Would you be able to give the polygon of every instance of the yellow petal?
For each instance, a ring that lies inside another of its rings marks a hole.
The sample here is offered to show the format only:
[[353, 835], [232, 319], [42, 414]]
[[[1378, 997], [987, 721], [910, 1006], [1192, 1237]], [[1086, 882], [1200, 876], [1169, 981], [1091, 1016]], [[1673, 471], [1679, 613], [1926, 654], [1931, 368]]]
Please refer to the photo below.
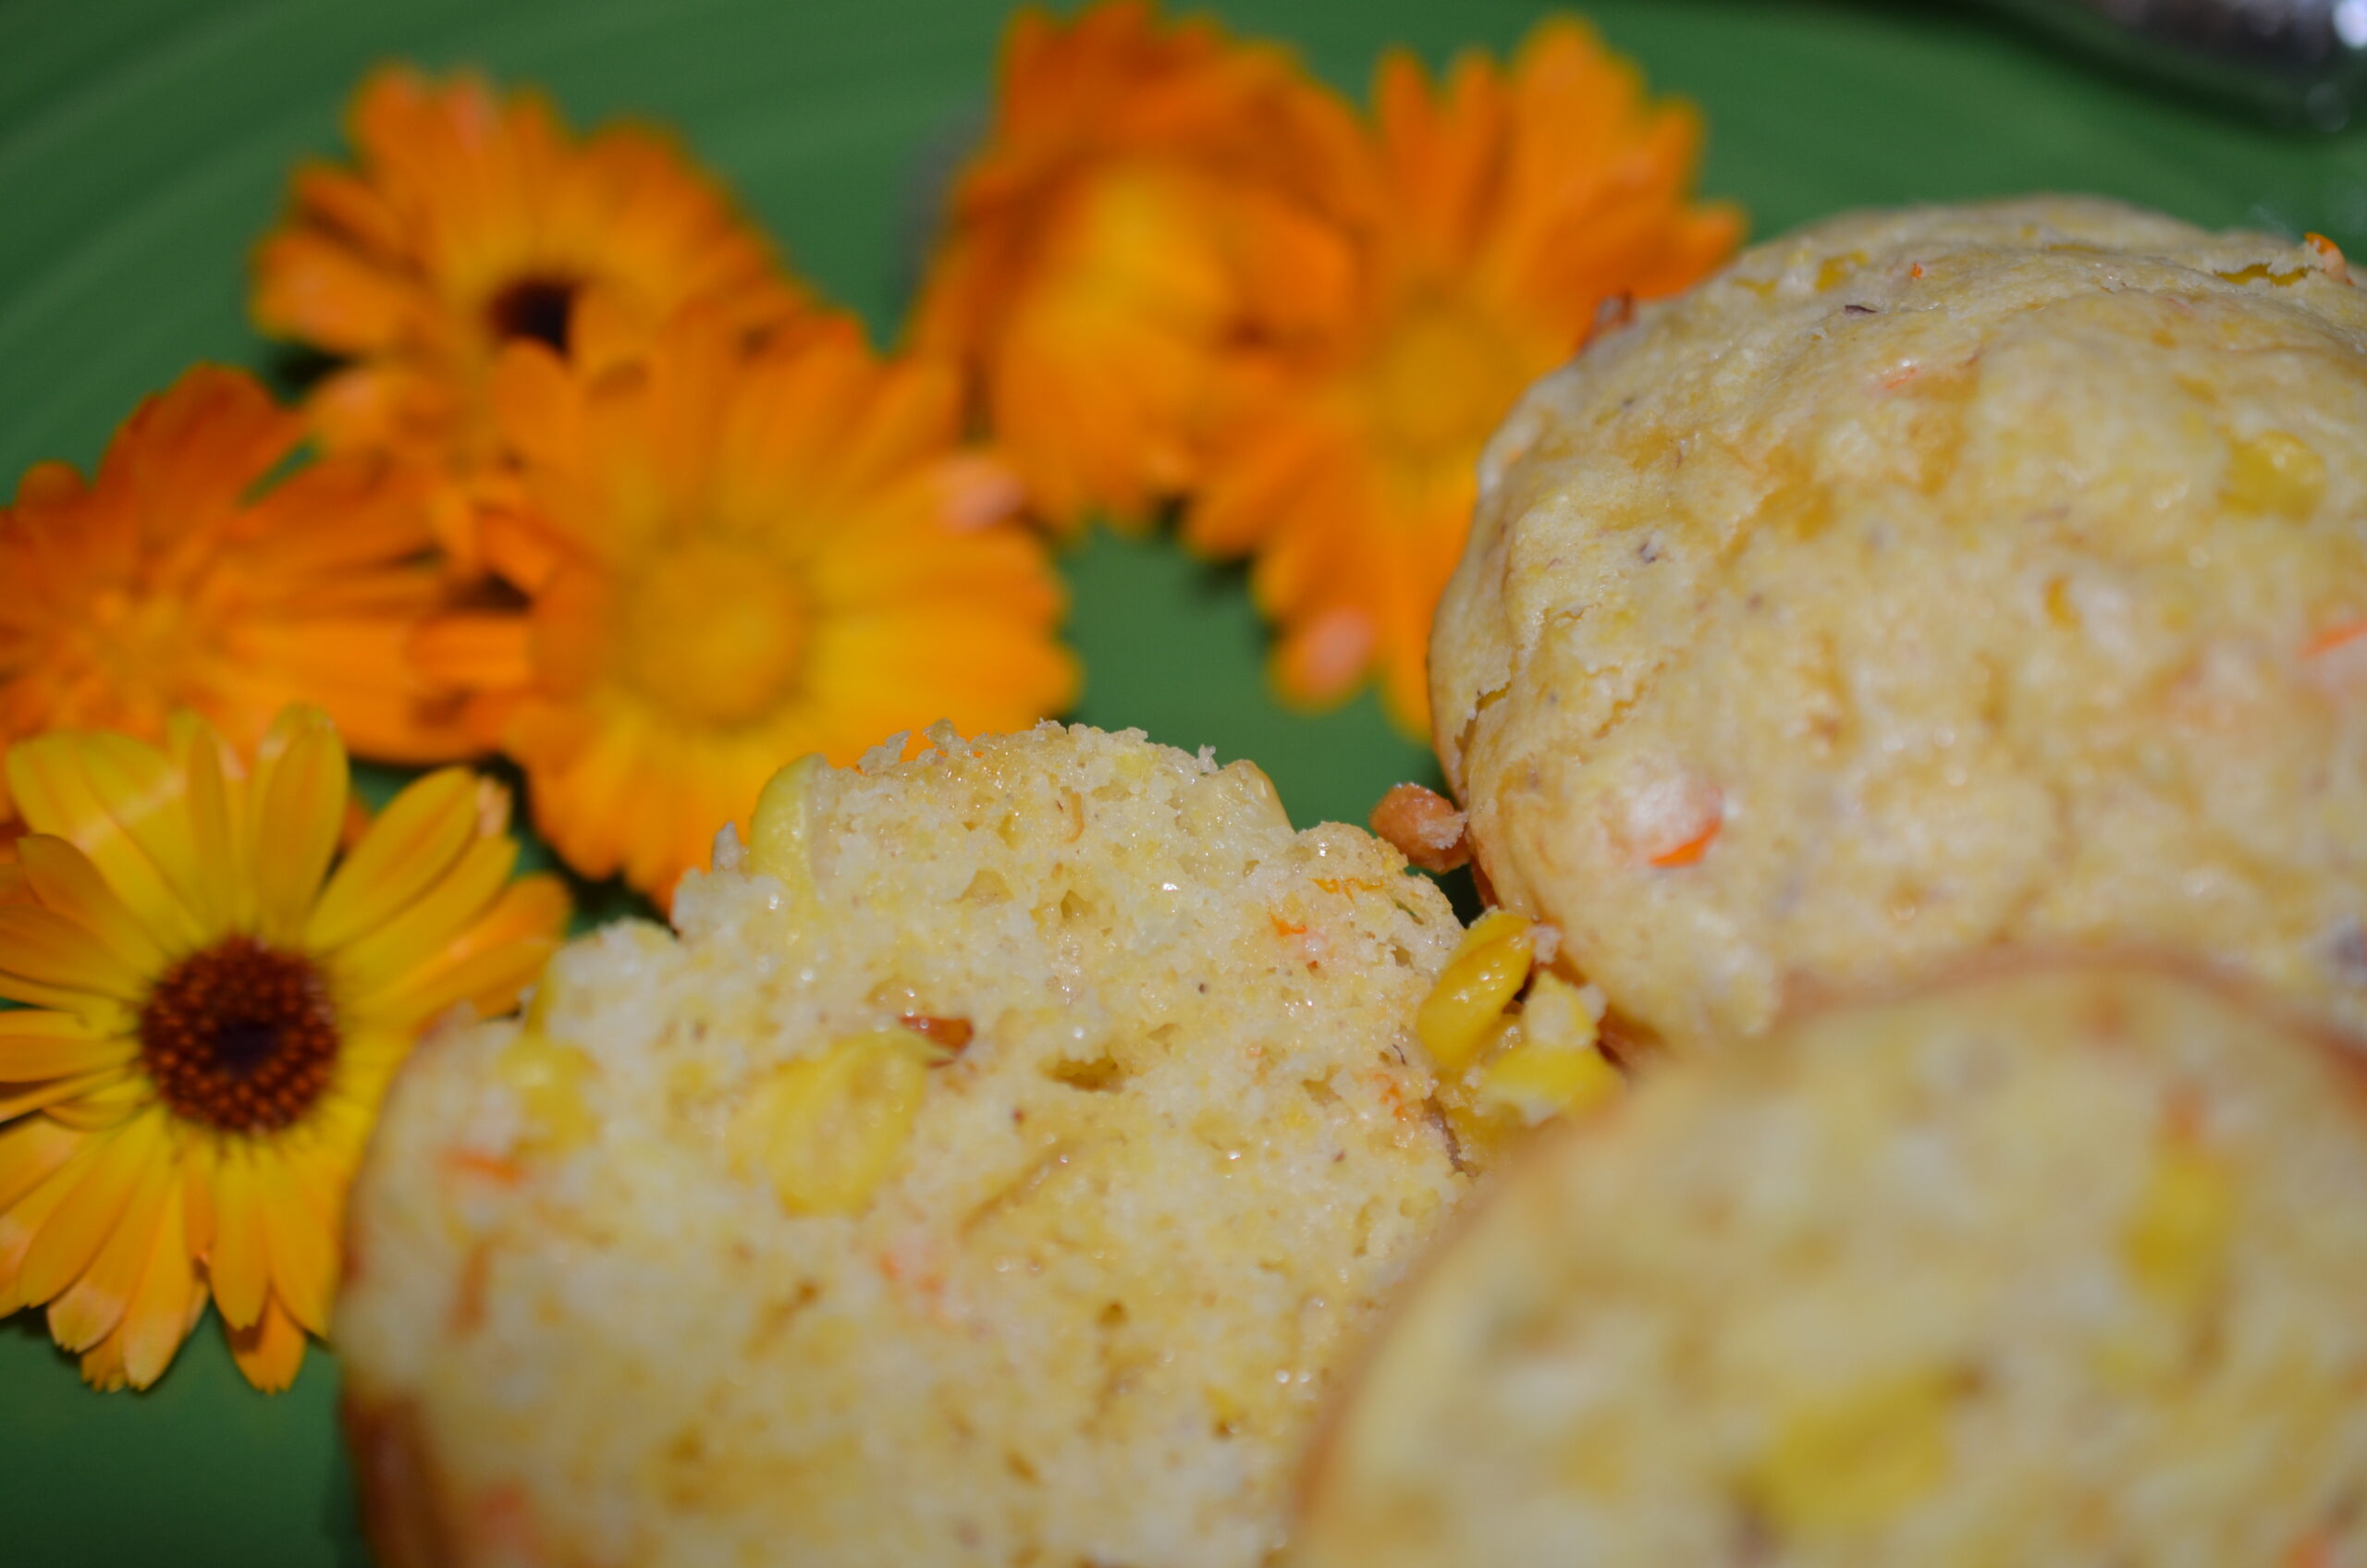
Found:
[[[150, 976], [129, 965], [89, 930], [47, 909], [29, 904], [0, 906], [0, 995], [38, 1005], [79, 1007], [88, 1000], [106, 1000], [135, 1005], [145, 992]], [[50, 999], [61, 996], [76, 998], [62, 1004]]]
[[0, 1129], [0, 1213], [6, 1212], [72, 1158], [89, 1135], [59, 1126], [44, 1118], [31, 1118]]
[[[54, 1116], [81, 1097], [102, 1093], [132, 1077], [123, 1068], [99, 1070], [72, 1077], [54, 1079], [30, 1084], [0, 1084], [0, 1122], [43, 1109]], [[67, 1125], [81, 1124], [68, 1120]]]
[[[204, 915], [214, 901], [210, 880], [222, 870], [199, 859], [186, 807], [184, 773], [166, 752], [127, 736], [104, 731], [86, 735], [80, 760], [94, 795], [173, 889], [175, 909], [202, 934], [208, 928]], [[128, 893], [88, 843], [80, 845], [100, 864], [119, 893]], [[151, 926], [162, 937], [178, 934], [170, 925]]]
[[264, 940], [290, 946], [300, 940], [333, 855], [345, 815], [349, 794], [349, 772], [344, 748], [325, 716], [314, 710], [290, 707], [274, 726], [275, 733], [284, 727], [289, 731], [267, 775], [259, 765], [250, 803], [257, 933]]
[[151, 1253], [124, 1320], [117, 1331], [126, 1378], [133, 1388], [149, 1388], [169, 1365], [190, 1328], [198, 1283], [187, 1245], [183, 1198], [178, 1190], [169, 1195], [152, 1241]]
[[139, 1052], [138, 1040], [125, 1035], [94, 1029], [76, 1015], [62, 1012], [20, 1010], [0, 1012], [0, 1084], [28, 1084], [54, 1078], [82, 1075], [127, 1063]]
[[[338, 972], [358, 998], [375, 998], [408, 986], [424, 962], [443, 949], [488, 909], [502, 889], [517, 856], [516, 841], [505, 837], [479, 839], [469, 847], [444, 878], [395, 919], [344, 949], [337, 957]], [[357, 1000], [356, 1016], [370, 1016], [370, 1003]]]
[[311, 1197], [300, 1184], [312, 1173], [300, 1169], [305, 1162], [274, 1162], [282, 1164], [280, 1170], [259, 1166], [256, 1184], [269, 1256], [273, 1295], [303, 1328], [315, 1334], [325, 1334], [336, 1279], [337, 1253], [331, 1231], [322, 1221]]
[[474, 836], [477, 813], [477, 777], [469, 769], [454, 767], [434, 773], [407, 787], [374, 821], [330, 880], [312, 915], [304, 936], [306, 946], [315, 951], [335, 949], [397, 916], [448, 870]]
[[103, 1142], [89, 1168], [31, 1241], [18, 1273], [18, 1286], [26, 1303], [43, 1303], [59, 1293], [88, 1268], [124, 1215], [136, 1188], [151, 1162], [162, 1157], [161, 1112], [134, 1120]]
[[193, 1260], [207, 1257], [215, 1240], [214, 1184], [215, 1180], [216, 1145], [211, 1137], [196, 1136], [186, 1138], [178, 1162], [182, 1174], [182, 1204], [189, 1255]]
[[237, 1366], [251, 1384], [263, 1392], [275, 1393], [290, 1387], [301, 1365], [305, 1349], [304, 1332], [282, 1305], [272, 1299], [255, 1324], [244, 1329], [231, 1329], [227, 1336]]
[[10, 1315], [29, 1303], [21, 1286], [21, 1267], [28, 1251], [56, 1210], [78, 1187], [104, 1150], [100, 1140], [86, 1140], [67, 1161], [53, 1171], [0, 1215], [0, 1317]]
[[87, 1385], [98, 1391], [106, 1392], [119, 1390], [128, 1385], [129, 1380], [124, 1360], [122, 1342], [118, 1337], [110, 1335], [81, 1356], [80, 1366], [80, 1374]]
[[117, 1126], [134, 1114], [156, 1103], [153, 1086], [144, 1074], [128, 1064], [71, 1081], [79, 1085], [73, 1095], [53, 1100], [44, 1107], [45, 1117], [69, 1128], [94, 1133]]
[[[195, 946], [204, 936], [202, 925], [177, 885], [113, 806], [118, 802], [103, 800], [84, 767], [84, 743], [90, 737], [68, 732], [55, 732], [14, 744], [4, 757], [9, 784], [23, 819], [32, 830], [67, 839], [92, 859], [111, 888], [132, 908], [142, 925], [176, 951]], [[196, 881], [194, 867], [182, 868]]]
[[162, 1155], [145, 1161], [128, 1203], [86, 1270], [49, 1305], [48, 1320], [56, 1344], [72, 1353], [86, 1350], [112, 1332], [123, 1317], [153, 1248], [166, 1200], [174, 1186], [177, 1173]]
[[269, 1269], [264, 1220], [255, 1190], [255, 1174], [248, 1150], [232, 1143], [217, 1145], [214, 1162], [212, 1243], [205, 1257], [215, 1302], [227, 1324], [234, 1329], [253, 1326], [262, 1316], [268, 1293]]
[[356, 1001], [354, 1014], [375, 1026], [400, 1031], [405, 1036], [458, 1002], [470, 1002], [482, 1016], [496, 1016], [515, 1007], [522, 991], [540, 975], [548, 958], [558, 947], [570, 906], [565, 888], [555, 877], [537, 875], [510, 883], [483, 917], [414, 970]]
[[31, 888], [45, 907], [92, 932], [121, 963], [141, 975], [154, 975], [166, 965], [166, 954], [131, 909], [105, 883], [94, 864], [70, 842], [50, 835], [30, 833], [18, 841], [18, 853]]
[[252, 888], [242, 869], [251, 864], [245, 846], [243, 781], [239, 778], [236, 759], [215, 730], [187, 710], [178, 710], [168, 721], [168, 746], [185, 778], [187, 822], [198, 864], [213, 871], [202, 882], [203, 905], [198, 910], [209, 932], [250, 929], [252, 924]]

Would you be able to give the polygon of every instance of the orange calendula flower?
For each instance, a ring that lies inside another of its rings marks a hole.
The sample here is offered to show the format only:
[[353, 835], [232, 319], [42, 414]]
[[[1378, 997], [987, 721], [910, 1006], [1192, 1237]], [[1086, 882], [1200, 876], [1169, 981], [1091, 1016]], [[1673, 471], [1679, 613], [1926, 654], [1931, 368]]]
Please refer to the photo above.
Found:
[[623, 342], [590, 344], [566, 362], [537, 343], [509, 348], [496, 376], [496, 421], [519, 470], [520, 504], [488, 510], [481, 527], [488, 562], [527, 602], [524, 610], [456, 613], [423, 631], [416, 655], [435, 676], [471, 691], [478, 732], [523, 766], [537, 829], [571, 865], [595, 877], [618, 873], [664, 903], [685, 869], [705, 865], [717, 829], [747, 815], [763, 784], [784, 760], [816, 751], [849, 764], [886, 733], [947, 717], [967, 731], [1017, 728], [1067, 704], [1076, 688], [1073, 659], [1051, 640], [1062, 602], [1038, 538], [1005, 521], [1020, 497], [1006, 469], [959, 444], [958, 388], [950, 368], [921, 361], [875, 359], [852, 321], [818, 314], [750, 352], [717, 312], [695, 309], [659, 329], [638, 352]]
[[1438, 88], [1408, 55], [1384, 60], [1376, 81], [1376, 218], [1365, 232], [1365, 268], [1351, 327], [1312, 349], [1263, 356], [1233, 380], [1200, 489], [1184, 521], [1187, 543], [1220, 557], [1257, 551], [1252, 586], [1263, 610], [1282, 626], [1272, 675], [1285, 697], [1312, 705], [1340, 699], [1377, 670], [1387, 711], [1411, 734], [1427, 734], [1426, 651], [1433, 608], [1466, 539], [1479, 450], [1527, 385], [1573, 354], [1607, 302], [1677, 292], [1715, 266], [1738, 241], [1742, 222], [1731, 208], [1688, 202], [1701, 129], [1689, 108], [1647, 102], [1637, 72], [1574, 20], [1541, 23], [1506, 70], [1481, 56], [1466, 56]]
[[1164, 26], [1147, 4], [1090, 6], [1065, 26], [1031, 8], [1015, 18], [1005, 42], [995, 120], [988, 141], [951, 190], [945, 232], [915, 312], [914, 343], [963, 363], [975, 407], [1026, 482], [1033, 508], [1058, 528], [1072, 530], [1096, 510], [1124, 525], [1144, 521], [1157, 502], [1197, 483], [1196, 442], [1218, 357], [1245, 340], [1286, 338], [1331, 325], [1348, 297], [1354, 266], [1334, 208], [1357, 195], [1358, 133], [1352, 110], [1275, 46], [1234, 41], [1205, 18]]
[[[246, 373], [202, 365], [137, 410], [111, 442], [92, 481], [60, 462], [30, 469], [0, 524], [0, 753], [30, 735], [62, 727], [108, 728], [156, 739], [174, 706], [192, 706], [251, 748], [283, 704], [300, 698], [325, 705], [365, 754], [405, 763], [454, 756], [463, 744], [451, 703], [435, 704], [401, 655], [416, 622], [448, 595], [422, 557], [432, 542], [419, 483], [376, 456], [333, 457], [270, 481], [302, 437], [302, 424]], [[0, 781], [0, 842], [17, 808]]]
[[500, 95], [473, 75], [432, 81], [407, 68], [386, 67], [363, 82], [348, 117], [355, 166], [312, 163], [295, 174], [289, 217], [258, 250], [252, 312], [263, 329], [353, 361], [322, 382], [309, 407], [329, 447], [393, 449], [462, 483], [438, 492], [437, 530], [464, 568], [475, 565], [465, 483], [484, 471], [494, 451], [487, 377], [501, 345], [521, 337], [566, 350], [582, 295], [595, 284], [624, 308], [655, 319], [693, 300], [713, 300], [746, 332], [767, 331], [799, 309], [799, 292], [781, 276], [768, 245], [663, 132], [633, 125], [609, 126], [579, 141], [539, 94]]
[[165, 1370], [209, 1296], [225, 1321], [237, 1364], [257, 1388], [278, 1390], [294, 1379], [309, 1335], [325, 1334], [337, 1270], [343, 1196], [389, 1076], [427, 1022], [458, 1003], [507, 1010], [557, 943], [568, 903], [552, 877], [509, 878], [516, 852], [499, 790], [459, 767], [430, 774], [400, 793], [337, 864], [348, 798], [347, 754], [325, 714], [298, 706], [282, 713], [247, 760], [186, 710], [172, 717], [162, 749], [111, 731], [57, 731], [13, 747], [6, 769], [30, 830], [0, 895], [0, 997], [28, 1005], [0, 1013], [0, 1314], [46, 1303], [51, 1331], [99, 1387], [148, 1386]]

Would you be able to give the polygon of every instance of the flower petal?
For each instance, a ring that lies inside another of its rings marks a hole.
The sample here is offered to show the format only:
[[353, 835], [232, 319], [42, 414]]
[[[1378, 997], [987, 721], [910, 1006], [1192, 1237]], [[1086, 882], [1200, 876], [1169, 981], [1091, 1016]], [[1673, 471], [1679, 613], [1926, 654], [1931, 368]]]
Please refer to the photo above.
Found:
[[410, 785], [379, 815], [331, 878], [311, 915], [304, 936], [305, 947], [316, 951], [336, 949], [399, 915], [449, 869], [475, 834], [477, 776], [466, 767], [442, 769]]
[[152, 1241], [151, 1251], [126, 1315], [117, 1332], [125, 1376], [131, 1388], [150, 1387], [169, 1365], [193, 1323], [192, 1307], [199, 1298], [199, 1282], [187, 1244], [183, 1194], [178, 1190], [168, 1195]]
[[141, 1179], [162, 1154], [162, 1114], [136, 1119], [104, 1142], [83, 1174], [31, 1241], [18, 1275], [17, 1286], [26, 1303], [45, 1303], [76, 1280], [89, 1268], [123, 1217]]
[[128, 1203], [87, 1268], [49, 1305], [48, 1318], [53, 1338], [62, 1349], [79, 1353], [97, 1343], [120, 1323], [152, 1253], [166, 1203], [175, 1191], [178, 1172], [161, 1153], [144, 1163]]
[[126, 967], [143, 975], [153, 975], [166, 966], [166, 955], [133, 911], [107, 885], [94, 864], [69, 841], [54, 836], [35, 833], [18, 840], [18, 853], [31, 888], [45, 907], [92, 932]]
[[[212, 882], [221, 872], [199, 857], [184, 801], [186, 775], [167, 753], [126, 736], [98, 731], [83, 737], [81, 765], [94, 794], [171, 886], [177, 907], [202, 921], [212, 901]], [[79, 843], [99, 864], [116, 891], [129, 899], [130, 894], [104, 858], [89, 843]], [[168, 941], [177, 934], [172, 926], [157, 925], [133, 900], [135, 907], [155, 935]]]
[[257, 934], [265, 941], [290, 946], [299, 941], [336, 849], [347, 806], [350, 784], [346, 753], [326, 716], [315, 709], [291, 707], [274, 724], [274, 733], [284, 738], [267, 765], [260, 755], [251, 798]]
[[61, 1125], [85, 1132], [97, 1132], [115, 1127], [155, 1101], [154, 1089], [145, 1074], [128, 1063], [78, 1079], [59, 1081], [75, 1084], [72, 1094], [47, 1100], [43, 1107], [46, 1117]]
[[408, 975], [357, 1002], [357, 1011], [383, 1025], [409, 1032], [460, 1002], [470, 1002], [483, 1017], [497, 1016], [514, 1008], [523, 989], [536, 979], [550, 955], [559, 947], [572, 906], [564, 883], [555, 876], [534, 875], [513, 881], [477, 922]]
[[0, 1317], [6, 1317], [31, 1303], [22, 1289], [21, 1266], [31, 1245], [56, 1211], [76, 1190], [104, 1151], [105, 1140], [85, 1139], [71, 1157], [0, 1213]]
[[[106, 1090], [126, 1080], [137, 1084], [140, 1081], [122, 1068], [100, 1069], [72, 1077], [44, 1080], [30, 1084], [0, 1084], [0, 1121], [11, 1120], [42, 1109], [65, 1125], [82, 1127], [80, 1120], [58, 1114], [81, 1097]], [[101, 1124], [112, 1125], [122, 1118], [112, 1115]]]
[[269, 1268], [266, 1234], [251, 1153], [236, 1142], [217, 1145], [213, 1160], [213, 1237], [205, 1257], [215, 1303], [228, 1326], [236, 1330], [254, 1325], [262, 1316], [269, 1292]]
[[356, 998], [356, 1017], [371, 1017], [376, 999], [409, 982], [423, 964], [456, 938], [491, 906], [508, 878], [518, 853], [516, 842], [506, 836], [475, 840], [432, 889], [413, 901], [402, 913], [358, 939], [336, 955], [336, 969]]
[[184, 774], [189, 827], [198, 864], [215, 869], [215, 875], [205, 879], [205, 900], [198, 912], [211, 931], [249, 929], [253, 919], [251, 883], [239, 870], [248, 865], [243, 785], [236, 757], [215, 729], [185, 709], [173, 715], [167, 724], [167, 744], [176, 764]]
[[35, 904], [0, 905], [0, 996], [38, 1007], [55, 1007], [85, 1013], [109, 1005], [132, 1006], [143, 996], [149, 977], [118, 958], [87, 929]]
[[67, 839], [94, 861], [109, 885], [133, 910], [145, 927], [176, 950], [200, 943], [204, 929], [180, 888], [199, 883], [195, 865], [163, 867], [152, 849], [172, 850], [168, 835], [153, 845], [142, 841], [142, 833], [120, 813], [153, 811], [156, 802], [104, 798], [94, 786], [85, 761], [89, 736], [61, 730], [11, 745], [5, 760], [11, 789], [24, 820], [35, 830]]
[[128, 1063], [139, 1051], [137, 1040], [123, 1033], [92, 1028], [85, 1021], [69, 1013], [19, 1010], [0, 1012], [0, 1084], [22, 1084], [92, 1073]]
[[6, 1211], [70, 1159], [83, 1145], [89, 1136], [36, 1116], [0, 1129], [0, 1214]]
[[291, 1386], [301, 1366], [306, 1347], [305, 1334], [284, 1305], [276, 1299], [270, 1300], [257, 1321], [247, 1329], [229, 1329], [227, 1336], [235, 1362], [251, 1385], [265, 1393], [277, 1393]]
[[298, 1162], [280, 1161], [277, 1169], [258, 1168], [257, 1190], [269, 1257], [273, 1296], [301, 1327], [315, 1334], [325, 1334], [336, 1280], [337, 1250], [332, 1230], [323, 1223], [310, 1193], [301, 1185], [308, 1174]]

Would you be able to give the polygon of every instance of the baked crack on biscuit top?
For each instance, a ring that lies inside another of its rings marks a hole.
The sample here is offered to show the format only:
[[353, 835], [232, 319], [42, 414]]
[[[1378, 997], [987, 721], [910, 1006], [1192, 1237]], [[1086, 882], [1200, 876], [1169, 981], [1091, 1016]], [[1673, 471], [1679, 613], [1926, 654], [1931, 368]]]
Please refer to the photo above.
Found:
[[1265, 776], [1119, 734], [1048, 724], [1024, 734], [963, 741], [941, 726], [910, 761], [886, 747], [852, 771], [799, 763], [767, 788], [744, 850], [730, 836], [676, 900], [677, 931], [628, 922], [575, 942], [555, 958], [524, 1022], [459, 1029], [430, 1040], [401, 1073], [357, 1185], [337, 1334], [367, 1526], [389, 1563], [1253, 1565], [1280, 1546], [1286, 1481], [1320, 1399], [1380, 1296], [1467, 1187], [1410, 1025], [1460, 931], [1444, 898], [1381, 842], [1338, 825], [1294, 832]]
[[1472, 537], [1434, 625], [1431, 670], [1437, 743], [1485, 875], [1506, 905], [1559, 927], [1565, 962], [1606, 991], [1615, 1029], [1690, 1047], [1763, 1032], [1791, 989], [1858, 988], [1994, 946], [2153, 946], [2204, 954], [2367, 1032], [2367, 300], [2331, 245], [2205, 231], [2103, 201], [2045, 200], [1845, 216], [1757, 247], [1682, 299], [1647, 305], [1529, 392], [1486, 455]]

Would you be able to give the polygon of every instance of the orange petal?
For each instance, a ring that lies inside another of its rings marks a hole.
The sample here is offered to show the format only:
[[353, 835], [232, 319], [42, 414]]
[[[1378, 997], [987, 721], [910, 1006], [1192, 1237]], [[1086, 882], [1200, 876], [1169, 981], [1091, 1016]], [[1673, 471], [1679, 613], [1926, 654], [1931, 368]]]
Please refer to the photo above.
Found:
[[258, 1320], [247, 1329], [229, 1328], [227, 1335], [238, 1367], [253, 1388], [267, 1393], [277, 1393], [291, 1386], [302, 1363], [306, 1346], [304, 1332], [282, 1304], [276, 1299], [269, 1301]]
[[531, 462], [563, 463], [576, 459], [580, 443], [580, 399], [565, 361], [542, 344], [530, 341], [514, 341], [505, 345], [490, 374], [490, 394], [495, 415], [505, 447]]
[[360, 354], [393, 346], [402, 336], [413, 313], [414, 300], [401, 278], [366, 262], [336, 239], [314, 232], [294, 231], [272, 235], [256, 252], [256, 288], [252, 308], [257, 325], [273, 336], [303, 339], [341, 354]]
[[1344, 699], [1363, 672], [1375, 648], [1375, 631], [1369, 619], [1361, 611], [1341, 606], [1292, 628], [1283, 637], [1271, 656], [1271, 680], [1284, 700], [1304, 706], [1318, 706]]
[[410, 643], [411, 655], [431, 683], [455, 690], [507, 690], [531, 685], [534, 679], [531, 623], [524, 616], [495, 613], [466, 613], [442, 617], [421, 625]]

